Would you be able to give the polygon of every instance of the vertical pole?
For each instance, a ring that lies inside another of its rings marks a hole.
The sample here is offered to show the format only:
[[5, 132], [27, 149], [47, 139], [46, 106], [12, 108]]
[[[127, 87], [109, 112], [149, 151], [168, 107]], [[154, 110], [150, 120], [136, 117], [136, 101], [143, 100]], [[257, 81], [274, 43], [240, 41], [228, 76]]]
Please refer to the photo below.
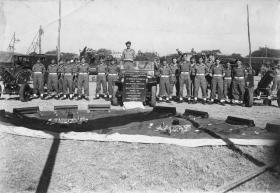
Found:
[[61, 0], [59, 0], [59, 16], [58, 31], [58, 37], [57, 52], [57, 60], [59, 63], [60, 57], [60, 38], [61, 24]]
[[249, 64], [252, 69], [251, 62], [251, 44], [250, 35], [250, 31], [249, 16], [249, 7], [247, 3], [247, 21], [248, 35], [249, 50]]
[[42, 32], [42, 28], [40, 24], [39, 33], [38, 45], [39, 47], [39, 54], [41, 54], [41, 37], [43, 30]]

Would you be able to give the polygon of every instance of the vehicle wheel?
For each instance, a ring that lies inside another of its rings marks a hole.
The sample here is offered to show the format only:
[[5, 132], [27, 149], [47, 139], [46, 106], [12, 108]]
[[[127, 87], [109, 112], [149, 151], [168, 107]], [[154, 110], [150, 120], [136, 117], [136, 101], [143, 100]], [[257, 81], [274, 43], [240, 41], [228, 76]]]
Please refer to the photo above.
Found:
[[16, 80], [17, 83], [20, 84], [24, 84], [31, 80], [31, 76], [32, 74], [31, 70], [25, 69], [18, 71], [15, 76]]
[[151, 99], [150, 104], [151, 107], [155, 107], [156, 105], [156, 86], [152, 86], [151, 91], [151, 98], [150, 101]]
[[266, 98], [263, 100], [263, 104], [267, 106], [271, 106], [271, 100]]
[[246, 88], [245, 97], [245, 106], [248, 107], [252, 107], [253, 105], [253, 91], [254, 93], [253, 88], [248, 88], [247, 90]]
[[118, 86], [114, 86], [113, 88], [113, 92], [111, 104], [115, 106], [119, 105], [118, 104], [118, 99], [116, 95], [118, 90]]
[[280, 88], [277, 93], [277, 99], [278, 107], [280, 107]]
[[31, 94], [32, 90], [28, 84], [21, 84], [20, 87], [19, 93], [20, 101], [25, 102], [27, 102], [29, 99], [32, 93]]

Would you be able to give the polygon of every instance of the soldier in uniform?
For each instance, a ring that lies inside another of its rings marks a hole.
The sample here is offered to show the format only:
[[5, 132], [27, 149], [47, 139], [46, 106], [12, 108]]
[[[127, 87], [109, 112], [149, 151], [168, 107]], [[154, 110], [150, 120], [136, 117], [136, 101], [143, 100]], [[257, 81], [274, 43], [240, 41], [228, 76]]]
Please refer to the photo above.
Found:
[[97, 67], [97, 74], [96, 91], [96, 95], [95, 99], [99, 99], [100, 97], [101, 86], [102, 84], [103, 93], [106, 98], [107, 96], [107, 84], [106, 80], [107, 70], [107, 66], [104, 61], [104, 57], [101, 57], [100, 62], [100, 63]]
[[160, 64], [160, 60], [158, 57], [154, 59], [154, 74], [156, 79], [157, 85], [157, 91], [158, 89], [158, 88], [160, 80], [159, 74]]
[[72, 65], [69, 59], [66, 61], [66, 65], [63, 66], [64, 83], [63, 86], [64, 91], [64, 95], [62, 99], [66, 99], [67, 98], [67, 94], [69, 94], [69, 99], [73, 100], [73, 63]]
[[[209, 72], [211, 68], [214, 64], [215, 66], [215, 56], [212, 54], [210, 54], [207, 59], [207, 57], [204, 59], [206, 59], [205, 63], [208, 68]], [[207, 98], [209, 95], [208, 93], [212, 93], [208, 91], [211, 91], [212, 79], [212, 78], [209, 73], [207, 76], [206, 74], [207, 88], [206, 90], [207, 94]], [[211, 97], [212, 96], [208, 97], [211, 98]]]
[[33, 88], [34, 92], [33, 96], [34, 98], [38, 97], [38, 92], [40, 95], [41, 99], [43, 99], [44, 95], [44, 76], [45, 70], [46, 72], [44, 65], [39, 61], [41, 60], [37, 60], [37, 63], [34, 64], [32, 68], [33, 74]]
[[275, 78], [273, 83], [272, 90], [276, 90], [276, 93], [279, 94], [280, 90], [280, 61], [278, 61], [278, 63], [275, 69]]
[[224, 86], [223, 90], [224, 94], [224, 97], [227, 103], [230, 103], [232, 98], [231, 94], [232, 86], [232, 73], [230, 61], [229, 63], [228, 61], [224, 69], [225, 76], [224, 77]]
[[62, 96], [64, 91], [63, 89], [64, 79], [63, 70], [64, 62], [62, 60], [59, 62], [58, 71], [58, 98]]
[[195, 70], [195, 88], [194, 99], [194, 103], [197, 103], [198, 94], [199, 88], [201, 88], [203, 101], [201, 102], [204, 104], [205, 104], [207, 99], [206, 88], [207, 84], [205, 76], [208, 74], [208, 67], [203, 63], [203, 59], [201, 55], [199, 58], [199, 62], [195, 67], [194, 72]]
[[[78, 58], [74, 58], [74, 60], [71, 60], [71, 62], [73, 66], [73, 86], [72, 84], [73, 88], [73, 94], [75, 94], [73, 95], [78, 94], [78, 70], [80, 63]], [[77, 93], [76, 92], [77, 89]]]
[[164, 59], [161, 67], [159, 71], [160, 73], [160, 77], [159, 94], [159, 101], [161, 101], [164, 99], [161, 97], [166, 97], [166, 102], [169, 102], [170, 90], [170, 75], [172, 74], [170, 68], [169, 69], [166, 59], [165, 61]]
[[131, 42], [129, 41], [125, 43], [127, 48], [124, 51], [123, 49], [121, 60], [123, 61], [124, 69], [127, 70], [133, 70], [135, 66], [134, 65], [133, 61], [134, 61], [136, 54], [135, 56], [135, 51], [129, 47], [131, 47]]
[[175, 86], [176, 92], [177, 95], [177, 87], [176, 87], [178, 72], [178, 67], [177, 60], [176, 58], [172, 58], [172, 62], [169, 66], [169, 67], [171, 71], [170, 82], [170, 89], [169, 94], [170, 92], [170, 99], [172, 99], [174, 86]]
[[112, 58], [109, 65], [108, 65], [107, 69], [108, 75], [107, 74], [108, 80], [108, 87], [109, 99], [112, 99], [114, 86], [115, 86], [115, 82], [118, 80], [120, 71], [120, 67], [117, 64], [117, 62], [115, 58]]
[[191, 97], [194, 97], [195, 87], [195, 72], [196, 60], [194, 56], [192, 56], [191, 59], [191, 66], [190, 71], [191, 89], [190, 87], [191, 91]]
[[187, 95], [187, 99], [189, 103], [191, 99], [191, 81], [190, 77], [191, 69], [191, 65], [189, 57], [186, 53], [184, 55], [183, 53], [183, 58], [179, 65], [179, 70], [180, 76], [179, 80], [180, 90], [180, 95], [179, 102], [183, 102], [183, 93], [184, 85], [186, 85]]
[[239, 60], [237, 60], [237, 67], [233, 68], [232, 72], [233, 78], [232, 85], [233, 99], [234, 97], [233, 105], [238, 104], [240, 104], [245, 107], [244, 102], [245, 84], [246, 72], [242, 65], [242, 62]]
[[[223, 88], [223, 76], [225, 75], [223, 66], [220, 63], [220, 61], [217, 57], [215, 64], [211, 66], [209, 75], [212, 77], [211, 88], [211, 98], [209, 103], [211, 104], [214, 103], [214, 99], [216, 98], [216, 90], [218, 90], [218, 101], [219, 100], [221, 105], [224, 105]], [[218, 89], [217, 88], [218, 86]]]
[[[54, 59], [52, 59], [51, 63], [48, 67], [47, 72], [48, 70], [48, 80], [47, 84], [48, 90], [48, 94], [50, 97], [54, 97], [54, 95], [57, 99], [58, 95], [58, 71], [59, 67], [58, 64], [56, 64]], [[55, 91], [55, 93], [52, 92]]]
[[85, 58], [82, 58], [81, 60], [81, 64], [79, 64], [77, 68], [78, 76], [78, 98], [76, 99], [80, 100], [82, 97], [82, 89], [84, 89], [84, 98], [87, 100], [89, 100], [89, 64], [85, 62]]

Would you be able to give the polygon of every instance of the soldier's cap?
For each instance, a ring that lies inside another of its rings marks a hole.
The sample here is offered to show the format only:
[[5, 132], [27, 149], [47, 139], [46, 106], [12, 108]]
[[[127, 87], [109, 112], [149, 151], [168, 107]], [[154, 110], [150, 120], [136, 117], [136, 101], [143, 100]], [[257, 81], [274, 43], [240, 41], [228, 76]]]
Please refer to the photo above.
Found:
[[131, 46], [131, 42], [129, 41], [128, 41], [124, 44], [126, 45], [130, 44]]

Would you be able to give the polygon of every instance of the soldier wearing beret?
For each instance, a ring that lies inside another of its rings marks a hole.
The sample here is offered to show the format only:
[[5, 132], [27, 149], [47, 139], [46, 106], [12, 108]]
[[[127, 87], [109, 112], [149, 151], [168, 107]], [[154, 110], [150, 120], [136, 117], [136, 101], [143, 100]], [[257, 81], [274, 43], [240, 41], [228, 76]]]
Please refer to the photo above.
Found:
[[175, 86], [176, 92], [176, 96], [177, 94], [177, 86], [176, 88], [177, 81], [177, 77], [179, 73], [178, 68], [177, 60], [176, 58], [172, 58], [172, 62], [169, 64], [170, 72], [171, 70], [170, 83], [170, 92], [169, 90], [170, 96], [169, 96], [172, 100], [174, 86]]
[[108, 82], [108, 87], [109, 99], [111, 99], [113, 95], [113, 89], [115, 85], [115, 83], [118, 79], [119, 78], [120, 68], [117, 64], [117, 62], [115, 58], [114, 58], [112, 59], [111, 59], [109, 64], [107, 68], [107, 72], [108, 72], [107, 76]]
[[127, 70], [133, 70], [134, 68], [135, 67], [133, 62], [135, 58], [136, 57], [135, 52], [132, 48], [131, 50], [131, 42], [129, 41], [125, 43], [127, 48], [123, 50], [121, 60], [123, 61], [124, 69]]
[[82, 58], [80, 63], [77, 68], [78, 76], [78, 100], [82, 98], [82, 89], [84, 89], [84, 98], [87, 100], [89, 100], [89, 64], [85, 62], [85, 58]]
[[46, 70], [40, 59], [36, 61], [38, 62], [34, 64], [32, 68], [33, 74], [33, 87], [34, 93], [33, 95], [35, 98], [39, 96], [37, 94], [39, 93], [41, 98], [45, 97], [44, 96], [44, 74]]
[[197, 103], [198, 95], [199, 88], [201, 88], [202, 94], [202, 99], [203, 99], [202, 103], [204, 104], [206, 103], [207, 95], [206, 91], [207, 87], [207, 84], [205, 76], [208, 74], [208, 67], [203, 63], [203, 59], [201, 55], [199, 58], [199, 62], [195, 67], [194, 69], [195, 73], [195, 86], [194, 99], [194, 103]]
[[233, 76], [232, 87], [233, 97], [234, 99], [233, 104], [241, 104], [242, 106], [246, 105], [244, 103], [245, 83], [245, 79], [247, 75], [246, 72], [245, 68], [242, 66], [242, 62], [239, 60], [236, 61], [237, 67], [233, 68], [232, 72]]
[[[48, 83], [47, 81], [48, 92], [49, 96], [55, 96], [57, 99], [58, 95], [58, 71], [59, 67], [58, 64], [56, 64], [54, 59], [52, 59], [51, 63], [48, 67]], [[55, 93], [52, 92], [54, 91]]]
[[159, 94], [159, 101], [162, 101], [164, 96], [165, 98], [166, 96], [166, 102], [169, 102], [170, 90], [170, 77], [172, 73], [168, 65], [166, 60], [163, 60], [163, 62], [161, 68], [159, 70], [160, 77]]
[[106, 98], [107, 96], [107, 83], [106, 79], [107, 71], [107, 65], [105, 64], [104, 57], [101, 57], [100, 59], [100, 63], [97, 67], [97, 74], [96, 91], [96, 95], [95, 99], [99, 99], [100, 98], [101, 86], [102, 84], [103, 93]]
[[229, 103], [230, 103], [232, 98], [231, 94], [232, 86], [232, 73], [231, 66], [230, 62], [226, 62], [228, 63], [226, 64], [224, 70], [225, 74], [224, 79], [224, 86], [223, 90], [224, 94], [224, 98], [228, 104]]
[[67, 98], [67, 94], [69, 94], [69, 99], [73, 100], [73, 64], [70, 63], [72, 62], [68, 59], [66, 62], [66, 63], [63, 67], [64, 83], [63, 82], [64, 95], [62, 99], [66, 99]]
[[179, 79], [180, 91], [180, 96], [179, 101], [182, 102], [183, 100], [183, 90], [185, 85], [186, 85], [187, 95], [188, 102], [190, 102], [191, 98], [191, 81], [190, 77], [191, 69], [190, 56], [185, 53], [184, 55], [183, 53], [183, 58], [179, 65], [179, 71], [180, 75]]
[[276, 91], [278, 97], [279, 95], [280, 97], [280, 61], [278, 61], [278, 62], [275, 69], [275, 76], [272, 88], [272, 90]]

